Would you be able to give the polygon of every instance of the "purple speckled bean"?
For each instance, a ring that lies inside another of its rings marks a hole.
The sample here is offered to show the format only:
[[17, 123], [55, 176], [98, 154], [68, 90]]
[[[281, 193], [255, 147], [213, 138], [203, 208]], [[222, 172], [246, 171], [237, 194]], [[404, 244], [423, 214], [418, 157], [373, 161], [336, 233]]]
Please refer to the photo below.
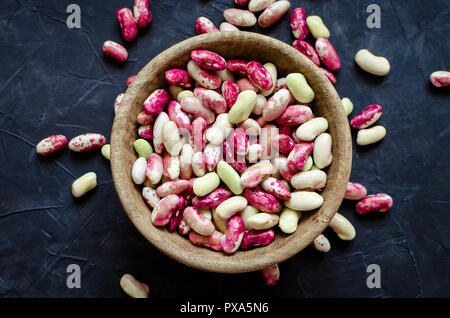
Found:
[[180, 133], [184, 134], [190, 132], [191, 126], [191, 122], [189, 117], [182, 109], [181, 104], [176, 101], [171, 101], [168, 106], [168, 108], [167, 112], [170, 120], [176, 123]]
[[281, 89], [274, 94], [267, 102], [263, 110], [262, 117], [267, 121], [272, 121], [278, 118], [282, 114], [289, 104], [293, 97], [288, 89]]
[[201, 235], [208, 236], [213, 234], [215, 230], [215, 227], [211, 220], [202, 215], [196, 208], [192, 207], [187, 207], [183, 212], [183, 217], [187, 225], [194, 231]]
[[367, 196], [367, 190], [362, 184], [353, 182], [348, 182], [344, 199], [353, 200], [360, 200]]

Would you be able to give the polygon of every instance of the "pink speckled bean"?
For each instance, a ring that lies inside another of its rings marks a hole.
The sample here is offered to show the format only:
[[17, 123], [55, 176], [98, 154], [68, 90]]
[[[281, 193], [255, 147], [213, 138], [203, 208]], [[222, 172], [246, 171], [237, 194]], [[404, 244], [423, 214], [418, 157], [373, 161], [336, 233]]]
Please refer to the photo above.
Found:
[[275, 158], [275, 165], [277, 166], [278, 170], [283, 178], [287, 181], [290, 182], [292, 178], [296, 173], [296, 172], [289, 169], [288, 164], [287, 158], [283, 157], [277, 157], [279, 158]]
[[133, 11], [136, 23], [139, 27], [144, 28], [152, 21], [152, 14], [150, 10], [149, 9], [149, 1], [147, 0], [135, 0], [133, 8]]
[[213, 90], [206, 90], [201, 93], [199, 97], [203, 105], [204, 106], [213, 111], [216, 115], [227, 112], [227, 103], [223, 96], [215, 91]]
[[261, 158], [264, 153], [265, 149], [266, 148], [262, 145], [255, 143], [256, 144], [251, 144], [248, 149], [248, 153], [246, 154], [246, 158], [249, 163], [253, 163], [257, 162]]
[[186, 190], [189, 186], [189, 181], [185, 180], [176, 180], [172, 181], [167, 181], [158, 186], [156, 190], [158, 195], [162, 198], [172, 194], [179, 194]]
[[284, 78], [278, 78], [275, 85], [274, 92], [275, 93], [282, 89], [288, 89], [287, 83], [286, 81], [286, 77], [282, 77]]
[[387, 194], [382, 193], [380, 194], [376, 194], [367, 196], [361, 200], [356, 204], [356, 209], [357, 213], [361, 214], [365, 214], [369, 212], [385, 212], [389, 210], [393, 205], [393, 199]]
[[240, 91], [238, 85], [235, 83], [231, 81], [225, 81], [222, 85], [222, 94], [227, 104], [229, 110], [234, 105], [236, 101]]
[[243, 188], [253, 188], [255, 187], [264, 180], [271, 175], [273, 171], [273, 167], [270, 161], [264, 161], [255, 164], [250, 167], [242, 174], [241, 179], [241, 184]]
[[219, 31], [215, 25], [209, 19], [205, 17], [198, 17], [196, 21], [196, 26], [195, 26], [197, 34], [201, 34], [213, 32], [217, 32]]
[[129, 77], [128, 78], [126, 83], [127, 87], [133, 82], [137, 75], [136, 73], [135, 75], [133, 75]]
[[213, 71], [217, 71], [224, 70], [226, 67], [226, 63], [225, 59], [216, 53], [206, 50], [193, 50], [191, 53], [191, 58], [196, 64], [202, 68], [207, 69]]
[[127, 41], [131, 41], [135, 39], [137, 35], [137, 26], [132, 13], [130, 9], [126, 8], [122, 8], [117, 11], [116, 16], [117, 14], [117, 19], [120, 24], [121, 29], [123, 38]]
[[115, 42], [108, 40], [109, 41], [105, 41], [102, 47], [103, 54], [112, 58], [122, 63], [126, 61], [128, 56], [128, 53], [125, 47]]
[[116, 98], [114, 104], [114, 113], [117, 114], [118, 109], [123, 98], [124, 94], [125, 93], [120, 93]]
[[382, 113], [382, 106], [381, 106], [377, 104], [373, 104], [366, 107], [363, 112], [353, 117], [350, 123], [352, 128], [359, 129], [363, 129], [368, 127], [374, 123], [381, 117]]
[[362, 184], [353, 182], [348, 182], [348, 183], [345, 194], [344, 199], [353, 200], [360, 200], [367, 196], [367, 190]]
[[170, 85], [181, 86], [186, 88], [190, 88], [192, 85], [192, 81], [187, 71], [182, 69], [175, 69], [175, 68], [169, 70], [165, 72], [165, 78]]
[[218, 76], [211, 72], [201, 68], [197, 65], [194, 61], [190, 60], [187, 65], [187, 69], [190, 76], [203, 87], [209, 89], [216, 89], [220, 87], [221, 85], [221, 80]]
[[192, 145], [195, 152], [202, 152], [206, 145], [205, 132], [207, 128], [207, 123], [205, 119], [201, 117], [197, 117], [192, 123], [191, 128], [191, 133]]
[[235, 4], [241, 6], [245, 5], [251, 0], [234, 0]]
[[204, 106], [199, 98], [190, 96], [187, 96], [182, 99], [180, 103], [181, 105], [182, 110], [189, 114], [193, 115], [196, 118], [200, 117], [204, 119], [208, 125], [213, 123], [215, 120], [215, 116], [213, 112], [209, 109]]
[[224, 140], [223, 145], [223, 151], [224, 157], [226, 162], [231, 165], [234, 169], [240, 173], [244, 172], [247, 167], [246, 165], [245, 158], [244, 156], [235, 156], [235, 153], [233, 147], [230, 142]]
[[167, 122], [171, 121], [170, 120], [166, 112], [161, 112], [157, 117], [154, 123], [153, 130], [153, 141], [154, 149], [153, 149], [155, 152], [160, 154], [164, 152], [165, 148], [163, 141], [163, 128]]
[[167, 153], [163, 156], [163, 176], [168, 179], [171, 180], [175, 180], [179, 178], [180, 172], [180, 161], [178, 157], [179, 156], [173, 156]]
[[222, 250], [226, 253], [230, 254], [235, 252], [239, 247], [242, 241], [245, 229], [244, 222], [241, 216], [233, 216], [228, 222], [227, 230], [225, 235], [221, 241]]
[[445, 87], [450, 86], [450, 72], [446, 71], [434, 71], [430, 76], [430, 81], [434, 86], [439, 87]]
[[189, 234], [189, 240], [195, 245], [208, 247], [214, 250], [218, 251], [222, 251], [222, 247], [221, 242], [224, 236], [221, 232], [215, 231], [212, 235], [208, 236], [204, 236], [197, 233], [193, 231], [192, 230]]
[[259, 136], [261, 132], [261, 128], [256, 120], [252, 119], [253, 118], [249, 118], [247, 119], [238, 126], [243, 129], [246, 135], [253, 136]]
[[182, 213], [185, 207], [185, 200], [183, 196], [179, 196], [179, 203], [177, 208], [175, 212], [172, 214], [168, 224], [167, 227], [170, 232], [174, 232], [179, 226], [179, 225], [183, 219], [183, 213]]
[[194, 197], [192, 201], [192, 205], [195, 207], [207, 209], [215, 208], [221, 204], [222, 202], [226, 200], [232, 196], [231, 192], [223, 188], [217, 188], [207, 195], [202, 197], [197, 197], [199, 196]]
[[251, 82], [251, 80], [247, 78], [240, 78], [236, 83], [239, 89], [239, 92], [242, 92], [246, 90], [250, 90], [256, 92], [260, 91], [259, 90], [259, 88]]
[[145, 100], [143, 105], [144, 109], [145, 112], [150, 115], [156, 115], [162, 112], [165, 106], [169, 103], [170, 97], [168, 91], [164, 89], [157, 89], [149, 95], [149, 97]]
[[310, 107], [303, 105], [293, 105], [287, 107], [279, 117], [277, 118], [276, 123], [281, 124], [279, 125], [296, 126], [302, 124], [312, 119], [313, 115]]
[[313, 151], [314, 143], [312, 142], [299, 142], [294, 148], [289, 155], [287, 159], [287, 163], [288, 167], [291, 171], [296, 171], [302, 169], [306, 162], [308, 157], [312, 152]]
[[178, 230], [181, 235], [186, 235], [192, 233], [196, 233], [192, 231], [191, 231], [190, 227], [187, 225], [184, 219], [182, 219], [179, 224], [178, 226]]
[[312, 62], [318, 66], [320, 66], [320, 60], [318, 55], [316, 51], [313, 46], [312, 46], [307, 42], [301, 40], [297, 40], [293, 42], [293, 47], [310, 59]]
[[284, 154], [289, 155], [292, 150], [295, 146], [296, 143], [295, 143], [289, 135], [283, 134], [277, 134], [279, 135], [275, 136], [272, 142], [274, 146], [278, 148], [279, 152], [283, 153]]
[[191, 122], [189, 117], [182, 109], [181, 104], [176, 101], [171, 101], [168, 106], [167, 112], [170, 120], [176, 123], [177, 126], [179, 130], [180, 134], [185, 134], [191, 131]]
[[322, 72], [328, 79], [332, 84], [335, 84], [336, 82], [337, 81], [335, 76], [334, 75], [334, 74], [327, 70], [323, 68], [319, 67], [319, 68]]
[[264, 278], [265, 284], [269, 286], [272, 286], [276, 284], [279, 280], [280, 276], [280, 272], [279, 268], [277, 264], [261, 269], [261, 272]]
[[242, 155], [242, 156], [246, 154], [248, 150], [248, 138], [243, 129], [237, 128], [238, 129], [233, 129], [229, 136], [229, 140], [230, 140], [232, 146], [234, 146], [234, 150], [238, 155]]
[[222, 31], [239, 31], [239, 28], [238, 28], [230, 23], [226, 22], [222, 22], [219, 27], [219, 30]]
[[341, 65], [341, 63], [337, 53], [336, 52], [334, 48], [328, 39], [324, 38], [319, 38], [316, 40], [315, 47], [317, 52], [321, 60], [326, 67], [333, 71], [340, 69]]
[[266, 28], [272, 25], [282, 18], [282, 17], [289, 9], [291, 5], [289, 1], [284, 0], [280, 0], [275, 2], [265, 9], [259, 17], [258, 20], [258, 24], [262, 27]]
[[281, 211], [281, 205], [274, 196], [261, 190], [256, 188], [254, 189], [248, 189], [248, 188], [244, 190], [243, 195], [247, 200], [249, 204], [261, 211], [269, 213], [275, 213]]
[[329, 240], [322, 234], [318, 235], [311, 244], [315, 249], [321, 252], [326, 253], [330, 251], [331, 247]]
[[286, 200], [291, 198], [291, 194], [289, 190], [281, 181], [277, 179], [272, 177], [268, 177], [268, 178], [264, 180], [261, 184], [263, 190], [272, 195], [278, 199], [282, 200]]
[[152, 115], [147, 114], [145, 111], [142, 111], [142, 112], [138, 114], [137, 119], [137, 123], [139, 123], [141, 125], [147, 125], [153, 122], [154, 120], [154, 116]]
[[223, 15], [226, 21], [236, 26], [250, 27], [251, 26], [255, 25], [257, 20], [254, 14], [251, 12], [247, 10], [243, 10], [234, 8], [231, 8], [224, 10]]
[[284, 111], [288, 106], [292, 98], [291, 92], [287, 89], [281, 89], [274, 94], [267, 102], [264, 108], [262, 113], [263, 117], [266, 121], [271, 121], [277, 119]]
[[254, 61], [250, 61], [247, 65], [247, 74], [252, 83], [258, 87], [258, 88], [263, 90], [267, 90], [271, 89], [273, 85], [273, 81], [272, 76], [263, 65], [258, 62]]
[[38, 154], [45, 157], [65, 147], [68, 141], [66, 137], [63, 135], [52, 135], [40, 141], [36, 146], [36, 150], [37, 154]]
[[68, 145], [69, 149], [75, 152], [84, 152], [94, 150], [100, 148], [106, 144], [107, 140], [102, 134], [96, 133], [86, 133], [75, 137], [71, 139]]
[[147, 167], [145, 171], [145, 174], [150, 183], [150, 184], [155, 185], [159, 183], [162, 177], [163, 169], [163, 161], [160, 155], [154, 153], [149, 156]]
[[227, 63], [227, 68], [231, 71], [237, 73], [242, 76], [247, 76], [247, 66], [248, 62], [243, 60], [228, 60]]
[[186, 180], [191, 178], [193, 172], [192, 169], [192, 164], [194, 152], [192, 146], [189, 144], [184, 144], [182, 148], [180, 156], [180, 176], [182, 179], [186, 179]]
[[143, 138], [148, 139], [152, 139], [153, 137], [153, 126], [151, 125], [144, 125], [140, 127], [139, 127], [138, 131], [138, 135]]
[[156, 192], [157, 191], [152, 188], [148, 187], [144, 187], [142, 191], [142, 195], [146, 204], [151, 208], [154, 209], [160, 200], [160, 199]]
[[244, 233], [242, 241], [240, 247], [242, 249], [248, 249], [261, 246], [265, 246], [269, 244], [274, 240], [275, 236], [275, 232], [271, 229], [267, 230], [248, 230], [244, 231]]
[[153, 225], [158, 226], [164, 226], [168, 224], [172, 215], [177, 209], [179, 205], [180, 198], [176, 195], [172, 194], [160, 200], [156, 206], [152, 211], [151, 218]]
[[222, 150], [220, 145], [215, 145], [210, 143], [208, 144], [207, 144], [203, 152], [203, 157], [206, 169], [211, 172], [212, 171], [214, 171], [216, 167], [222, 156]]
[[306, 19], [307, 15], [305, 10], [303, 8], [299, 7], [299, 8], [294, 9], [291, 15], [290, 24], [292, 32], [295, 38], [302, 40], [306, 38], [306, 37], [309, 33], [309, 30], [306, 23]]
[[215, 227], [211, 220], [202, 215], [196, 208], [192, 207], [187, 207], [183, 212], [183, 217], [187, 225], [194, 231], [201, 235], [206, 236], [212, 235], [215, 231]]

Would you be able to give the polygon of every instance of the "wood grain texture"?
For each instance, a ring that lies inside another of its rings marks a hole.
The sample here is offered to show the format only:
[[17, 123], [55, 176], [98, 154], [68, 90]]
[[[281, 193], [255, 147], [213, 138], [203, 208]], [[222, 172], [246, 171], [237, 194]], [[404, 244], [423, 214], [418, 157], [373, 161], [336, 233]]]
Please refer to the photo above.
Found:
[[[314, 238], [324, 231], [329, 221], [337, 211], [342, 201], [351, 170], [352, 152], [352, 145], [349, 125], [339, 97], [335, 89], [318, 68], [311, 61], [289, 45], [275, 39], [255, 33], [239, 31], [210, 33], [190, 38], [166, 50], [157, 56], [144, 67], [126, 91], [114, 121], [111, 136], [111, 166], [114, 184], [120, 200], [129, 218], [144, 237], [158, 249], [170, 257], [186, 265], [206, 271], [225, 273], [236, 273], [253, 271], [284, 261], [298, 253], [310, 244]], [[190, 57], [190, 52], [195, 49], [206, 49], [216, 52], [227, 59], [238, 58], [249, 60], [253, 59], [262, 63], [271, 62], [276, 65], [280, 78], [295, 71], [304, 74], [308, 82], [317, 95], [311, 106], [315, 115], [327, 117], [329, 124], [329, 132], [333, 139], [333, 162], [327, 171], [328, 181], [323, 193], [324, 203], [320, 209], [303, 214], [297, 231], [291, 235], [278, 234], [274, 242], [267, 246], [246, 251], [240, 251], [230, 255], [195, 246], [185, 237], [153, 226], [150, 217], [150, 211], [141, 196], [141, 187], [136, 186], [131, 179], [131, 168], [137, 157], [133, 149], [132, 143], [137, 137], [137, 129], [136, 116], [142, 109], [143, 102], [153, 90], [168, 86], [164, 77], [165, 71], [171, 68], [184, 68]]]

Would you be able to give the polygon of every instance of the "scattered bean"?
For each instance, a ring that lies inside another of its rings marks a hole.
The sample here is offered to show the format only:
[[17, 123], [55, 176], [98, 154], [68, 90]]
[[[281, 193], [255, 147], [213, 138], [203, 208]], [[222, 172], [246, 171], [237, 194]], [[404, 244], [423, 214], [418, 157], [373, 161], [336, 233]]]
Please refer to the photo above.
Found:
[[97, 186], [97, 177], [95, 173], [93, 172], [88, 172], [74, 181], [72, 185], [72, 193], [74, 197], [78, 198], [82, 196], [89, 191], [93, 189]]

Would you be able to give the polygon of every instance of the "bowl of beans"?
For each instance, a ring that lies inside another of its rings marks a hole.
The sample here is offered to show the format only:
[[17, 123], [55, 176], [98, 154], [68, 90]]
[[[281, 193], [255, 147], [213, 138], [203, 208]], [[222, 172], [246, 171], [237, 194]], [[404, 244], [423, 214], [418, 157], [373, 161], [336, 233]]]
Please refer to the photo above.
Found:
[[204, 34], [180, 42], [156, 56], [139, 72], [119, 101], [111, 135], [111, 168], [116, 191], [127, 215], [141, 234], [160, 251], [183, 264], [206, 271], [225, 273], [251, 272], [283, 262], [308, 246], [323, 232], [337, 211], [345, 194], [351, 169], [352, 150], [349, 124], [339, 96], [329, 80], [313, 62], [288, 44], [257, 33], [228, 31]]

